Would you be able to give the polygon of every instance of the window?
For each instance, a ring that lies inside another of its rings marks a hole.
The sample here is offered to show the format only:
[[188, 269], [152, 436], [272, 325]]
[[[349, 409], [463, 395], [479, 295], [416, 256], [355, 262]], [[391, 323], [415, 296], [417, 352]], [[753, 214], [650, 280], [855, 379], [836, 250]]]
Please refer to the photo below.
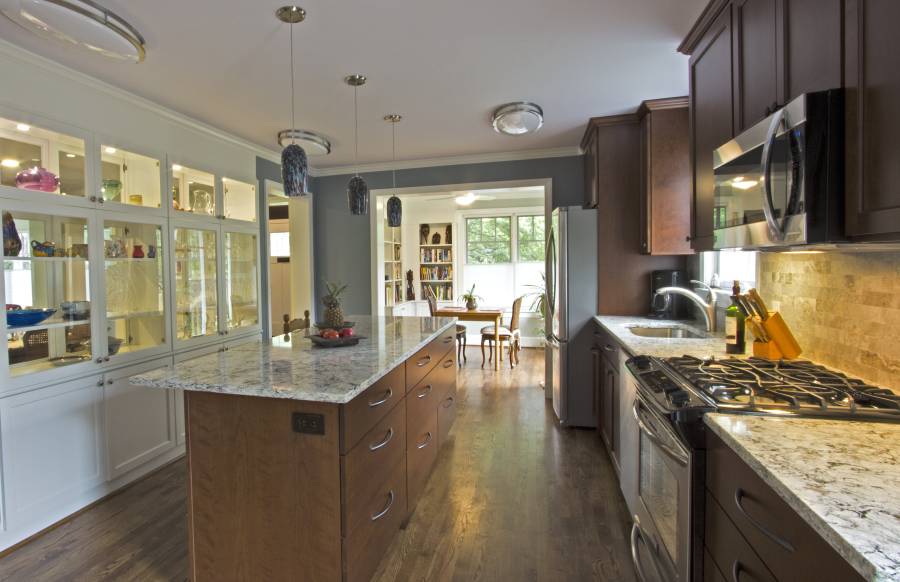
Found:
[[749, 251], [724, 250], [715, 252], [706, 252], [702, 254], [702, 277], [705, 282], [713, 284], [718, 282], [718, 287], [730, 291], [733, 281], [738, 280], [744, 289], [755, 286], [756, 280], [757, 252]]
[[468, 264], [484, 265], [489, 264], [512, 263], [511, 216], [501, 217], [482, 217], [466, 219], [466, 237], [467, 241], [466, 260]]
[[519, 216], [517, 219], [517, 258], [518, 262], [541, 262], [545, 260], [544, 252], [545, 230], [544, 216]]

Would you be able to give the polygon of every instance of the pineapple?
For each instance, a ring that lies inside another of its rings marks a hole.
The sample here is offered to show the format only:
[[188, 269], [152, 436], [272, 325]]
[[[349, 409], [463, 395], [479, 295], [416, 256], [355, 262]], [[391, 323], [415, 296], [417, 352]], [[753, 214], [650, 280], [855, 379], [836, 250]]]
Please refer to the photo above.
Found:
[[343, 327], [344, 319], [344, 314], [339, 299], [342, 293], [349, 287], [345, 284], [342, 285], [325, 281], [327, 293], [323, 298], [323, 302], [325, 306], [324, 317], [325, 324], [330, 328], [339, 330]]

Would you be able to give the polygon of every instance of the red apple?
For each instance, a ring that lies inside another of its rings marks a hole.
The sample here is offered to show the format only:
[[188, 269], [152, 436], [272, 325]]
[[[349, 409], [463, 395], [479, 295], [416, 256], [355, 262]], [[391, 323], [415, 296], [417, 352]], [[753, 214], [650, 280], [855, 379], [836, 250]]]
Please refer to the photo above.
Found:
[[320, 332], [320, 336], [326, 339], [339, 339], [339, 334], [336, 330], [332, 329], [325, 329]]
[[342, 329], [339, 331], [341, 337], [350, 337], [354, 336], [354, 332], [353, 328], [347, 327]]

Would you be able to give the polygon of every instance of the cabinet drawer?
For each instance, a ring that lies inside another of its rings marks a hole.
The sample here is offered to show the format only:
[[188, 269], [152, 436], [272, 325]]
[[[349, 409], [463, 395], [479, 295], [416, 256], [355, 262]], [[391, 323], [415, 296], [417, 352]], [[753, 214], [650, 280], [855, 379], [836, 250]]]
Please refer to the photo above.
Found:
[[617, 341], [612, 334], [599, 324], [595, 324], [593, 339], [594, 346], [615, 366], [618, 362], [620, 347]]
[[704, 548], [703, 580], [705, 582], [728, 582], [720, 571], [710, 555], [708, 548]]
[[707, 487], [720, 506], [778, 580], [805, 579], [823, 581], [841, 581], [862, 580], [861, 576], [772, 489], [726, 444], [714, 434], [708, 432], [707, 463]]
[[452, 327], [420, 350], [406, 361], [406, 384], [407, 390], [413, 389], [435, 366], [447, 352], [452, 350], [455, 339], [455, 327]]
[[[759, 557], [742, 536], [726, 514], [708, 491], [706, 501], [705, 542], [710, 556], [718, 570], [742, 582], [777, 582]], [[706, 565], [706, 571], [710, 570], [710, 565]]]
[[356, 527], [367, 520], [372, 505], [383, 492], [384, 485], [395, 478], [395, 473], [403, 473], [405, 469], [403, 465], [407, 440], [405, 407], [400, 405], [366, 434], [358, 445], [341, 458], [344, 494], [344, 525], [342, 529], [345, 535], [351, 534]]
[[419, 428], [423, 419], [427, 421], [426, 417], [435, 416], [438, 405], [455, 385], [456, 381], [456, 353], [451, 350], [443, 358], [407, 395], [407, 422], [410, 429]]
[[447, 441], [449, 434], [456, 417], [457, 411], [457, 397], [456, 385], [454, 384], [451, 389], [446, 392], [438, 407], [438, 445], [441, 446]]
[[438, 429], [438, 413], [435, 405], [431, 407], [429, 416], [422, 419], [416, 430], [407, 430], [407, 476], [408, 502], [410, 512], [424, 488], [437, 458], [439, 440]]
[[353, 448], [367, 432], [387, 414], [403, 398], [405, 391], [404, 379], [405, 375], [404, 365], [400, 365], [367, 389], [350, 402], [341, 407], [341, 421], [342, 429], [341, 452], [345, 453]]
[[407, 504], [406, 477], [404, 470], [394, 471], [391, 479], [380, 489], [379, 493], [366, 508], [365, 520], [343, 541], [343, 557], [346, 582], [368, 582], [377, 568], [380, 562], [406, 517]]

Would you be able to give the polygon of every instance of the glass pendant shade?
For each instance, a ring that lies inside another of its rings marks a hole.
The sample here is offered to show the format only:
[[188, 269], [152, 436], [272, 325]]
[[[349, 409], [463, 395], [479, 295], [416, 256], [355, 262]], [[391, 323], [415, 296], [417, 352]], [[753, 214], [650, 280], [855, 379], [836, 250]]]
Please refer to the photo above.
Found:
[[396, 196], [393, 196], [387, 200], [387, 211], [388, 225], [391, 227], [397, 227], [401, 226], [402, 212], [402, 204], [400, 199]]
[[348, 195], [348, 201], [351, 213], [354, 215], [367, 215], [369, 211], [369, 187], [363, 178], [359, 176], [354, 176], [349, 180], [347, 189]]
[[309, 195], [308, 184], [308, 162], [306, 153], [303, 148], [295, 144], [290, 144], [282, 151], [282, 178], [285, 195], [289, 197], [294, 197]]

